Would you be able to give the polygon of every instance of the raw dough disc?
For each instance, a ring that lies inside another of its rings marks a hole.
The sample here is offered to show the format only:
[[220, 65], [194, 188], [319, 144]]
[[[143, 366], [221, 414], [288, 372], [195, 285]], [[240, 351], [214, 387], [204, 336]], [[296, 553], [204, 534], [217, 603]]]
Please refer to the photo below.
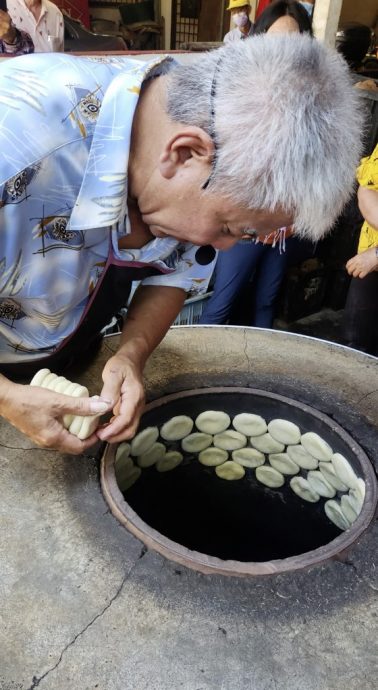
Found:
[[258, 481], [271, 488], [278, 488], [284, 485], [285, 479], [283, 474], [271, 467], [266, 465], [256, 468], [255, 473]]
[[139, 478], [141, 474], [141, 469], [138, 467], [134, 466], [131, 472], [118, 483], [118, 485], [121, 491], [124, 492], [130, 488]]
[[211, 445], [213, 439], [212, 435], [199, 432], [195, 432], [190, 434], [183, 439], [181, 443], [182, 450], [189, 453], [197, 453], [203, 450]]
[[332, 449], [326, 441], [317, 434], [313, 432], [307, 432], [301, 436], [301, 443], [307, 452], [318, 460], [321, 461], [330, 461], [333, 453]]
[[227, 451], [219, 448], [212, 447], [204, 450], [199, 453], [198, 458], [199, 462], [204, 465], [209, 466], [217, 466], [223, 464], [228, 459], [228, 455]]
[[344, 491], [342, 492], [348, 491], [348, 487], [340, 480], [336, 473], [332, 463], [326, 462], [320, 462], [318, 468], [328, 482], [338, 491]]
[[312, 489], [306, 479], [302, 477], [293, 477], [290, 481], [290, 486], [294, 493], [304, 500], [313, 503], [317, 502], [320, 498], [319, 494]]
[[45, 368], [36, 372], [30, 383], [31, 386], [41, 386], [43, 381], [46, 377], [46, 376], [52, 372], [49, 369]]
[[361, 512], [365, 497], [365, 483], [362, 478], [358, 478], [356, 485], [353, 489], [350, 489], [349, 494], [354, 505], [357, 513], [358, 514]]
[[236, 430], [248, 436], [259, 436], [267, 432], [267, 425], [265, 420], [260, 416], [255, 414], [249, 413], [240, 413], [234, 417], [233, 421], [233, 425]]
[[282, 419], [275, 419], [270, 421], [268, 425], [268, 431], [275, 440], [286, 445], [292, 445], [300, 443], [301, 433], [299, 427], [295, 424], [289, 421]]
[[[89, 393], [87, 388], [76, 383], [70, 383], [64, 391], [64, 395], [69, 395], [73, 397], [88, 397]], [[70, 414], [66, 414], [63, 418], [63, 424], [65, 428], [70, 430], [71, 425], [76, 418], [77, 421], [74, 427], [78, 430], [80, 429], [79, 422], [78, 420], [82, 420], [82, 417]], [[72, 433], [77, 433], [75, 432], [69, 432]]]
[[247, 439], [245, 435], [239, 432], [230, 429], [220, 433], [214, 435], [213, 441], [213, 445], [224, 450], [231, 451], [239, 449], [247, 445]]
[[199, 431], [213, 435], [219, 433], [226, 430], [229, 426], [231, 421], [229, 415], [222, 411], [215, 411], [209, 410], [199, 414], [195, 421], [196, 426]]
[[332, 454], [332, 464], [335, 470], [336, 474], [343, 483], [352, 489], [356, 487], [358, 482], [358, 478], [355, 473], [352, 467], [345, 457], [339, 453]]
[[159, 435], [159, 431], [157, 427], [147, 427], [136, 435], [131, 442], [131, 454], [134, 456], [138, 456], [143, 454], [147, 452], [152, 445], [157, 441]]
[[310, 470], [307, 475], [307, 480], [312, 490], [319, 494], [320, 496], [328, 498], [332, 498], [336, 495], [336, 491], [334, 487], [329, 483], [322, 473], [318, 470]]
[[65, 377], [58, 377], [54, 383], [53, 389], [54, 391], [59, 393], [64, 394], [66, 389], [70, 383]]
[[137, 457], [137, 462], [138, 466], [142, 468], [146, 468], [150, 467], [165, 456], [166, 452], [166, 447], [161, 443], [157, 442], [152, 445], [147, 452]]
[[304, 469], [313, 470], [318, 467], [318, 460], [308, 453], [303, 446], [299, 444], [300, 445], [289, 445], [286, 451], [290, 458], [292, 460], [302, 468]]
[[117, 463], [119, 459], [120, 460], [129, 456], [131, 451], [131, 447], [129, 443], [125, 442], [121, 442], [118, 446], [115, 456], [115, 463]]
[[229, 481], [236, 480], [243, 478], [245, 474], [245, 470], [241, 465], [236, 463], [232, 461], [228, 461], [215, 467], [215, 471], [218, 477]]
[[285, 475], [294, 475], [298, 473], [300, 469], [298, 465], [292, 460], [290, 458], [287, 453], [277, 453], [275, 454], [270, 454], [269, 459], [270, 465], [275, 469]]
[[338, 502], [334, 500], [330, 500], [325, 502], [324, 507], [325, 512], [330, 521], [334, 523], [339, 529], [344, 530], [348, 529], [350, 526], [344, 515]]
[[343, 494], [340, 500], [340, 504], [341, 510], [346, 520], [351, 524], [357, 519], [358, 515], [354, 505], [353, 500], [348, 494]]
[[183, 456], [180, 452], [176, 451], [168, 451], [163, 457], [158, 460], [156, 464], [156, 468], [158, 472], [166, 472], [174, 469], [183, 461]]
[[131, 458], [132, 457], [123, 457], [121, 456], [115, 465], [115, 471], [116, 479], [118, 486], [121, 491], [124, 491], [131, 487], [139, 477], [141, 473], [140, 468], [135, 467]]
[[183, 415], [173, 417], [163, 424], [160, 430], [160, 434], [163, 439], [167, 441], [177, 441], [182, 439], [191, 433], [194, 423], [190, 417]]
[[50, 372], [50, 373], [46, 375], [41, 384], [42, 387], [44, 388], [51, 389], [51, 387], [54, 381], [58, 378], [57, 374]]
[[[89, 415], [82, 418], [82, 423], [80, 428], [76, 436], [81, 440], [85, 440], [91, 436], [95, 432], [98, 427], [100, 422], [101, 414], [97, 415], [93, 415], [89, 416]], [[93, 399], [100, 396], [93, 396]]]
[[256, 449], [248, 447], [243, 448], [239, 449], [232, 452], [232, 457], [233, 461], [245, 467], [250, 468], [255, 468], [260, 466], [264, 464], [265, 460], [265, 455]]
[[268, 432], [262, 435], [257, 437], [251, 437], [250, 440], [251, 445], [258, 450], [263, 453], [280, 453], [284, 451], [285, 445], [275, 440]]

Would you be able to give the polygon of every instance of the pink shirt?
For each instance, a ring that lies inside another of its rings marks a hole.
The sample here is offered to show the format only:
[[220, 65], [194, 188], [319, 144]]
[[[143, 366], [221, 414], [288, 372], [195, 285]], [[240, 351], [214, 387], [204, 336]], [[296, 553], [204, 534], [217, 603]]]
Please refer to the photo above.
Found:
[[63, 16], [60, 10], [54, 3], [49, 0], [41, 0], [41, 12], [37, 22], [32, 12], [28, 8], [23, 0], [7, 0], [7, 4], [8, 12], [15, 26], [20, 30], [27, 32], [33, 40], [35, 52], [62, 52], [64, 49], [64, 29]]

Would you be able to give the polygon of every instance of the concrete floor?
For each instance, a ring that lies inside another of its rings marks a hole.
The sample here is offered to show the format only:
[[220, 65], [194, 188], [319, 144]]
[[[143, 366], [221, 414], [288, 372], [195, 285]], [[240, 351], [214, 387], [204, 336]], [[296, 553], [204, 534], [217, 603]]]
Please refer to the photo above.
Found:
[[[200, 575], [148, 551], [115, 520], [101, 494], [99, 482], [100, 447], [80, 459], [38, 449], [3, 421], [0, 434], [1, 494], [0, 521], [0, 690], [95, 690], [344, 690], [377, 690], [378, 655], [377, 651], [378, 580], [375, 560], [377, 531], [376, 520], [344, 560], [336, 560], [310, 570], [265, 578], [242, 579]], [[150, 399], [178, 390], [207, 384], [251, 385], [291, 396], [317, 407], [347, 429], [377, 463], [378, 431], [377, 361], [354, 351], [295, 335], [231, 327], [225, 329], [193, 327], [172, 329], [149, 363], [146, 376]], [[117, 337], [106, 339], [95, 360], [80, 377], [75, 371], [66, 374], [88, 385], [92, 394], [99, 392], [101, 365], [116, 345]]]

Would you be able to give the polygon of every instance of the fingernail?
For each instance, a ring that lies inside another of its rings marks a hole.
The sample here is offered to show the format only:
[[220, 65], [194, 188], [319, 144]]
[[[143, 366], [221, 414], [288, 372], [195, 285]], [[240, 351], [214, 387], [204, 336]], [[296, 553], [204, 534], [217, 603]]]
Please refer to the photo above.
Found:
[[109, 410], [111, 403], [110, 401], [106, 401], [99, 399], [93, 399], [93, 397], [90, 401], [90, 409], [92, 412], [99, 413], [103, 413]]

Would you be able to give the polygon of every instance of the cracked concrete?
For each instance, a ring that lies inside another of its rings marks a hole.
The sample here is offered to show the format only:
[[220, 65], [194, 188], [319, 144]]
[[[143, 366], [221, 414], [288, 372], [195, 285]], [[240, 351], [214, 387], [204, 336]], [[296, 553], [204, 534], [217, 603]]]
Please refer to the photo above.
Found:
[[[347, 683], [350, 690], [375, 690], [377, 673], [378, 571], [375, 558], [378, 527], [377, 520], [346, 555], [313, 569], [271, 577], [246, 579], [205, 576], [168, 561], [146, 548], [120, 525], [110, 513], [99, 488], [100, 444], [81, 459], [35, 448], [4, 421], [0, 433], [1, 496], [0, 511], [0, 690], [231, 690], [342, 690]], [[332, 344], [283, 333], [237, 328], [218, 329], [181, 327], [172, 330], [153, 356], [145, 374], [150, 399], [182, 389], [207, 385], [240, 385], [266, 389], [311, 404], [332, 417], [357, 440], [377, 467], [378, 423], [377, 360]], [[109, 338], [84, 372], [70, 371], [70, 377], [88, 385], [92, 393], [99, 393], [101, 364], [116, 345], [117, 338]]]

